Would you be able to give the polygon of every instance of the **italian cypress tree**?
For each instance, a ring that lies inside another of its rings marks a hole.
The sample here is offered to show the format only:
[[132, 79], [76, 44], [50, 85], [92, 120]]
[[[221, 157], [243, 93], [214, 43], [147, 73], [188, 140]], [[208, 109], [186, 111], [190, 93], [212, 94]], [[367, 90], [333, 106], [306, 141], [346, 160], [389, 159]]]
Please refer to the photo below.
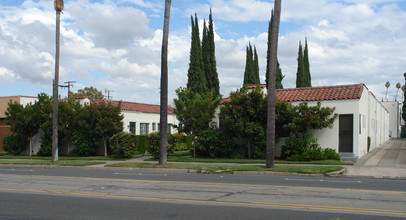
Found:
[[211, 73], [209, 78], [207, 78], [208, 84], [209, 85], [208, 89], [213, 89], [214, 91], [214, 97], [215, 97], [220, 94], [220, 89], [218, 75], [216, 65], [215, 49], [214, 36], [214, 26], [212, 16], [212, 12], [210, 8], [209, 22], [208, 25], [207, 36], [208, 46], [208, 52], [210, 56]]
[[260, 84], [259, 71], [259, 65], [258, 56], [255, 45], [254, 48], [254, 52], [253, 69], [253, 76], [254, 84]]
[[305, 79], [305, 83], [306, 87], [311, 87], [311, 78], [309, 62], [308, 51], [307, 38], [305, 38], [305, 45], [303, 59], [303, 68]]
[[206, 87], [209, 92], [213, 87], [212, 84], [212, 68], [211, 61], [210, 48], [210, 44], [208, 36], [208, 31], [206, 26], [206, 22], [205, 20], [203, 26], [202, 45], [202, 58], [203, 72], [205, 76], [206, 80]]
[[296, 84], [296, 88], [305, 87], [306, 87], [306, 78], [304, 74], [303, 56], [302, 46], [300, 40], [299, 42], [299, 48], [297, 61], [298, 61], [297, 73]]
[[251, 78], [252, 68], [252, 64], [250, 63], [254, 62], [252, 60], [252, 55], [250, 55], [250, 47], [248, 46], [246, 46], [246, 62], [244, 74], [244, 80], [243, 85], [251, 84]]
[[[265, 75], [266, 83], [267, 89], [268, 87], [269, 69], [270, 52], [271, 48], [271, 41], [272, 29], [272, 25], [274, 14], [273, 9], [271, 15], [271, 20], [269, 21], [268, 30], [267, 56], [267, 60], [266, 71]], [[277, 60], [276, 80], [276, 89], [283, 89], [283, 86], [282, 81], [285, 76], [282, 73], [282, 71], [280, 67], [279, 61]]]
[[259, 72], [258, 57], [255, 46], [255, 51], [253, 51], [252, 46], [249, 42], [249, 46], [246, 47], [246, 63], [244, 75], [244, 82], [243, 84], [244, 86], [250, 84], [258, 84], [260, 83], [259, 76]]
[[191, 26], [192, 24], [191, 33], [191, 39], [190, 60], [188, 72], [188, 77], [187, 88], [189, 88], [193, 94], [202, 94], [200, 95], [206, 94], [207, 89], [205, 75], [203, 71], [202, 52], [200, 40], [197, 15], [195, 13], [195, 21], [193, 20], [193, 16], [191, 16]]

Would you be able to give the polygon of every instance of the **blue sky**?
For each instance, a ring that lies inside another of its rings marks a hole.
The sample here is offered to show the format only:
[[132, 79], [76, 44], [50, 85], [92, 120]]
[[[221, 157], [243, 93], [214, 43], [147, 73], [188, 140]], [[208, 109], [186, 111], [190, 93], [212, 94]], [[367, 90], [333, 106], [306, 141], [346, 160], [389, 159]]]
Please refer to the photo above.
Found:
[[[406, 70], [406, 1], [388, 0], [290, 0], [282, 2], [282, 15], [281, 19], [278, 57], [284, 76], [283, 84], [285, 88], [295, 87], [298, 43], [307, 37], [309, 45], [310, 68], [313, 86], [322, 86], [363, 83], [380, 99], [385, 97], [386, 89], [384, 85], [387, 80], [391, 83], [388, 93], [388, 99], [393, 99], [396, 93], [395, 83], [404, 84], [403, 74]], [[76, 81], [71, 91], [93, 86], [101, 90], [112, 90], [113, 99], [118, 100], [159, 104], [160, 56], [164, 8], [164, 0], [65, 0], [65, 6], [61, 19], [61, 57], [60, 84], [69, 80]], [[260, 63], [260, 76], [263, 83], [265, 78], [267, 27], [274, 1], [258, 0], [172, 0], [169, 46], [169, 102], [173, 100], [177, 88], [186, 86], [190, 44], [190, 16], [197, 13], [201, 28], [204, 19], [208, 19], [210, 7], [213, 12], [217, 63], [221, 92], [225, 97], [242, 86], [245, 61], [245, 46], [250, 42], [257, 47]], [[55, 34], [55, 12], [53, 8], [53, 0], [0, 0], [0, 96], [23, 95], [35, 96], [42, 92], [52, 95], [52, 81], [54, 74]], [[66, 97], [67, 91], [62, 89], [59, 94]]]

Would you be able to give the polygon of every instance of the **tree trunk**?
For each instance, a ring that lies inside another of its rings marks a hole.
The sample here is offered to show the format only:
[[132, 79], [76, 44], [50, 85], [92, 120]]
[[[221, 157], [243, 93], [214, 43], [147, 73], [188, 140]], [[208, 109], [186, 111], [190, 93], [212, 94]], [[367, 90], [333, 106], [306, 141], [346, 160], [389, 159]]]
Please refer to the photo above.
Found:
[[107, 157], [107, 138], [105, 137], [103, 137], [104, 147], [104, 156]]
[[278, 41], [279, 29], [281, 10], [281, 0], [275, 0], [274, 5], [274, 18], [272, 26], [271, 49], [269, 67], [270, 73], [269, 71], [268, 100], [267, 123], [267, 134], [266, 157], [266, 167], [270, 168], [274, 167], [274, 157], [275, 135], [275, 108], [276, 110], [275, 101], [276, 78], [277, 60], [277, 55]]
[[247, 143], [248, 153], [248, 159], [252, 158], [251, 157], [251, 151], [250, 153], [251, 149], [250, 144], [251, 142], [249, 138]]
[[161, 77], [160, 112], [160, 128], [159, 153], [160, 151], [159, 158], [159, 165], [167, 165], [167, 122], [168, 88], [168, 65], [167, 61], [168, 57], [168, 48], [169, 26], [170, 14], [171, 0], [165, 0], [165, 9], [164, 20], [163, 35], [161, 57]]
[[30, 144], [29, 149], [29, 156], [32, 156], [32, 147], [33, 149], [32, 144], [32, 137], [29, 137], [29, 146]]
[[53, 87], [53, 119], [52, 140], [52, 158], [53, 162], [57, 162], [58, 160], [58, 97], [59, 75], [59, 56], [60, 50], [59, 52], [60, 46], [60, 17], [61, 11], [56, 11], [56, 45], [55, 66], [55, 75]]

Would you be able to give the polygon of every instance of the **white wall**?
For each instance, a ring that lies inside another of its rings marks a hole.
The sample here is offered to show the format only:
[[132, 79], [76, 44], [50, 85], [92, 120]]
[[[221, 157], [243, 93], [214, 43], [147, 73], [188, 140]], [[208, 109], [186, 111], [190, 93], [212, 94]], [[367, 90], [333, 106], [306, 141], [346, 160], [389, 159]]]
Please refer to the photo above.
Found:
[[[148, 125], [148, 133], [152, 133], [153, 132], [158, 131], [158, 125], [160, 122], [160, 115], [158, 114], [151, 113], [147, 113], [132, 111], [126, 111], [122, 110], [122, 115], [124, 116], [123, 121], [123, 130], [126, 132], [130, 132], [129, 128], [130, 122], [135, 122], [136, 124], [136, 135], [140, 135], [140, 124], [143, 123], [147, 123]], [[177, 125], [179, 124], [178, 120], [174, 114], [168, 114], [168, 124]], [[171, 133], [176, 133], [177, 131], [176, 129], [172, 127], [171, 129]], [[153, 128], [153, 123], [155, 123], [155, 130], [151, 129]]]
[[389, 114], [389, 131], [390, 137], [394, 138], [398, 138], [400, 137], [401, 113], [401, 109], [400, 107], [401, 105], [402, 104], [397, 101], [385, 101], [387, 102], [382, 102], [382, 105], [388, 110]]
[[[329, 101], [322, 101], [321, 104], [322, 107], [328, 107], [332, 108], [335, 107], [335, 113], [339, 115], [353, 114], [354, 116], [353, 131], [354, 129], [353, 143], [353, 147], [354, 152], [358, 150], [358, 146], [354, 143], [358, 143], [358, 136], [354, 134], [358, 131], [357, 123], [359, 110], [358, 107], [358, 100], [331, 100]], [[338, 116], [331, 128], [326, 128], [321, 130], [317, 130], [311, 131], [317, 139], [319, 144], [323, 148], [331, 148], [339, 152], [339, 118]], [[315, 106], [318, 102], [308, 102], [309, 106]], [[297, 105], [301, 102], [294, 102], [293, 105]]]

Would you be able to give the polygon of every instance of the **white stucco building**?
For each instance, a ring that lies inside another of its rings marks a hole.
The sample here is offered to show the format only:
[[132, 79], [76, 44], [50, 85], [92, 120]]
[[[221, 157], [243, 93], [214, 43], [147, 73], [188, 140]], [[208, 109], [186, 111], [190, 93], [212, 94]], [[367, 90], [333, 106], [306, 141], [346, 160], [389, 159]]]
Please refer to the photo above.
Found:
[[382, 102], [383, 106], [387, 109], [390, 115], [389, 124], [389, 136], [392, 138], [400, 138], [401, 136], [401, 127], [404, 123], [404, 122], [401, 116], [402, 109], [403, 103], [402, 103], [398, 101], [386, 101]]
[[[124, 117], [123, 119], [124, 131], [138, 135], [143, 134], [148, 134], [159, 130], [160, 114], [160, 106], [158, 105], [140, 103], [130, 102], [121, 102], [121, 112]], [[174, 109], [168, 106], [168, 132], [176, 134], [177, 130], [171, 126], [178, 125], [179, 123], [173, 111]]]
[[[330, 148], [334, 149], [343, 156], [356, 159], [362, 156], [368, 152], [368, 136], [370, 140], [369, 152], [389, 139], [389, 112], [376, 98], [368, 89], [364, 84], [349, 85], [317, 87], [298, 88], [288, 89], [280, 89], [276, 90], [276, 98], [279, 100], [289, 102], [295, 106], [302, 102], [308, 102], [309, 106], [315, 105], [320, 101], [322, 107], [334, 107], [338, 117], [331, 128], [320, 129], [312, 132], [317, 139], [322, 148]], [[280, 149], [275, 149], [275, 156], [280, 156]], [[283, 143], [278, 143], [276, 147], [280, 147]], [[266, 85], [261, 86], [266, 92]], [[247, 87], [249, 88], [257, 85], [252, 85]]]

